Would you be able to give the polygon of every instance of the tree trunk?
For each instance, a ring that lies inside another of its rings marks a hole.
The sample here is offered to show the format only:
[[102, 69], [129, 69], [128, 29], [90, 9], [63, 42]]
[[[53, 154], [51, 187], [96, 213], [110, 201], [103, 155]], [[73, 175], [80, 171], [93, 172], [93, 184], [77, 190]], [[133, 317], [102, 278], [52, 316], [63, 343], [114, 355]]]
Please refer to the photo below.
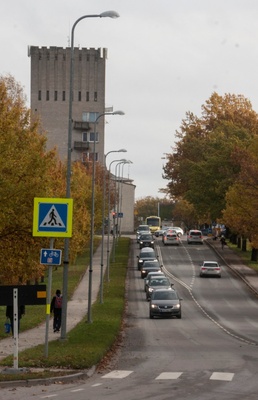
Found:
[[241, 248], [241, 238], [239, 235], [237, 238], [237, 247], [240, 248]]
[[258, 249], [252, 248], [251, 257], [251, 261], [257, 262], [258, 256]]
[[243, 239], [242, 242], [242, 251], [246, 252], [247, 250], [247, 239]]

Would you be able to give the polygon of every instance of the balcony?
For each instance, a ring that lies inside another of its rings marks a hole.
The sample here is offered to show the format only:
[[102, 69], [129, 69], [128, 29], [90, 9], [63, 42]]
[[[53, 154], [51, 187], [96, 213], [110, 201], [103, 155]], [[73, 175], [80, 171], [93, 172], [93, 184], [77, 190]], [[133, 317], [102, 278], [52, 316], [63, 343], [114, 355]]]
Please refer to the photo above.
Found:
[[89, 142], [83, 141], [74, 141], [74, 149], [77, 150], [89, 150], [90, 147]]
[[74, 126], [73, 124], [74, 129], [79, 130], [86, 130], [86, 131], [90, 129], [90, 125], [89, 122], [83, 121], [74, 121]]

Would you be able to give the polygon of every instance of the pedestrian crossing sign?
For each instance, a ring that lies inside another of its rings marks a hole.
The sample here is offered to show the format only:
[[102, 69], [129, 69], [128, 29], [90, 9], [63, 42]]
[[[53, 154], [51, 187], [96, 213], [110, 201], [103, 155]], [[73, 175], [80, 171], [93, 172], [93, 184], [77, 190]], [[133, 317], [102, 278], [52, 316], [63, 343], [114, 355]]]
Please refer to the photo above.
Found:
[[72, 223], [73, 201], [72, 199], [56, 198], [34, 198], [33, 228], [33, 236], [50, 237], [72, 237]]

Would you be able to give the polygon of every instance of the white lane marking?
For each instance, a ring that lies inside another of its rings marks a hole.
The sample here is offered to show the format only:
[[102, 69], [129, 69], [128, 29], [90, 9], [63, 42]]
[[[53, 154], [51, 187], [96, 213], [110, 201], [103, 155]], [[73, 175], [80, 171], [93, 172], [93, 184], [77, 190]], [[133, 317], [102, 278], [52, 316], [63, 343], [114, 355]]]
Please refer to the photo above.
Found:
[[232, 381], [234, 374], [235, 373], [225, 373], [219, 372], [215, 372], [211, 374], [210, 380], [217, 380], [228, 381]]
[[56, 394], [50, 394], [52, 395], [41, 396], [41, 398], [48, 398], [55, 397], [58, 395]]
[[133, 371], [119, 370], [115, 370], [103, 376], [102, 377], [102, 378], [121, 379], [122, 379], [130, 375]]
[[77, 392], [85, 390], [86, 389], [80, 388], [76, 389], [70, 391], [73, 393], [74, 392]]
[[102, 383], [97, 383], [93, 385], [91, 386], [93, 387], [97, 387], [102, 385]]
[[178, 379], [182, 374], [182, 372], [164, 372], [162, 373], [155, 378], [155, 380], [162, 379], [167, 380]]

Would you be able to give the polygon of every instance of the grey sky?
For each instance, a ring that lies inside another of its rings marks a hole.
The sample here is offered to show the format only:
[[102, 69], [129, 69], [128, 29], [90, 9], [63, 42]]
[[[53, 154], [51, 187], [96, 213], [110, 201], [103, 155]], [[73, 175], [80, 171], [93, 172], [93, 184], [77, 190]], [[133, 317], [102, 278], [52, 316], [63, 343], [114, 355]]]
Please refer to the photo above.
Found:
[[[60, 0], [46, 0], [42, 1], [28, 0], [1, 0], [0, 30], [1, 74], [10, 73], [20, 82], [29, 98], [30, 86], [30, 60], [27, 55], [27, 45], [68, 47], [71, 27], [76, 20], [83, 15], [96, 14], [109, 10], [116, 10], [121, 16], [117, 19], [85, 19], [78, 24], [75, 31], [75, 44], [84, 47], [108, 47], [108, 55], [106, 77], [106, 106], [125, 111], [125, 116], [107, 117], [105, 153], [122, 148], [127, 148], [127, 154], [121, 153], [121, 158], [126, 157], [134, 163], [123, 169], [124, 176], [132, 178], [136, 187], [136, 199], [148, 196], [164, 196], [157, 191], [168, 183], [162, 179], [162, 168], [164, 153], [169, 153], [174, 144], [175, 134], [188, 110], [200, 116], [202, 106], [215, 90], [222, 96], [226, 93], [241, 94], [248, 98], [252, 103], [254, 110], [258, 112], [258, 84], [257, 80], [258, 68], [258, 0], [78, 0], [74, 1]], [[107, 158], [107, 164], [118, 158], [116, 154], [110, 154]]]

